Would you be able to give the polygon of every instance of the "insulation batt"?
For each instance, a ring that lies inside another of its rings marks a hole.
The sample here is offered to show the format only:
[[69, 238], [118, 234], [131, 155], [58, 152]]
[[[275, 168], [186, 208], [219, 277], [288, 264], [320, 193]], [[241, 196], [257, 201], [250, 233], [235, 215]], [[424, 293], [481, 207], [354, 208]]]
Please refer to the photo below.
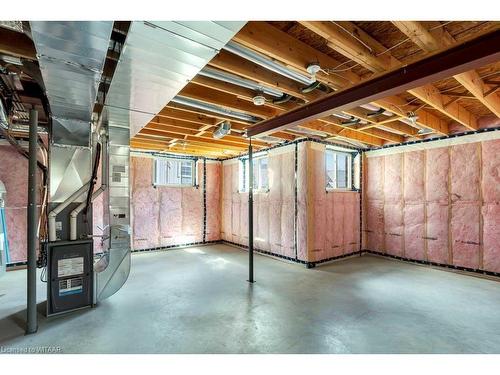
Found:
[[[4, 184], [7, 191], [5, 198], [5, 212], [9, 250], [11, 262], [21, 262], [26, 261], [27, 237], [27, 213], [28, 191], [28, 160], [17, 152], [11, 145], [2, 145], [0, 148], [0, 179]], [[41, 201], [42, 191], [41, 183], [42, 179], [42, 174], [38, 170], [38, 181], [40, 185], [37, 194], [39, 205]]]
[[[131, 193], [132, 197], [131, 205], [132, 211], [133, 249], [144, 249], [197, 242], [201, 242], [203, 238], [203, 168], [203, 164], [201, 160], [197, 164], [200, 187], [193, 187], [153, 186], [153, 167], [154, 159], [146, 157], [135, 157], [131, 157], [132, 181]], [[221, 209], [220, 198], [220, 163], [207, 163], [207, 240], [220, 240]]]
[[[486, 141], [479, 141], [417, 151], [408, 151], [380, 156], [368, 157], [365, 168], [366, 188], [366, 197], [364, 221], [366, 248], [396, 255], [402, 255], [408, 258], [495, 272], [500, 272], [500, 139]], [[399, 198], [402, 190], [404, 199]]]

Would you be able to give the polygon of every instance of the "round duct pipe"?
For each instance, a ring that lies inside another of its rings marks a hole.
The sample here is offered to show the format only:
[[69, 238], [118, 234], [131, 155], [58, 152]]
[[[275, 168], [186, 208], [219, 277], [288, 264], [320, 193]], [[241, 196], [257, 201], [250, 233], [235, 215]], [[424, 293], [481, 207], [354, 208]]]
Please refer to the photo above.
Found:
[[224, 47], [224, 49], [243, 58], [253, 62], [267, 69], [301, 83], [308, 86], [315, 82], [315, 79], [313, 79], [297, 72], [289, 69], [278, 63], [257, 53], [252, 50], [230, 40]]
[[260, 121], [260, 119], [256, 117], [243, 113], [225, 109], [225, 108], [188, 98], [177, 96], [171, 100], [172, 102], [190, 107], [195, 108], [230, 117], [237, 119], [254, 123]]
[[229, 73], [221, 72], [215, 69], [208, 67], [206, 67], [198, 73], [199, 75], [214, 79], [246, 88], [272, 96], [279, 98], [283, 96], [283, 92], [269, 87], [263, 86], [251, 81], [237, 76]]

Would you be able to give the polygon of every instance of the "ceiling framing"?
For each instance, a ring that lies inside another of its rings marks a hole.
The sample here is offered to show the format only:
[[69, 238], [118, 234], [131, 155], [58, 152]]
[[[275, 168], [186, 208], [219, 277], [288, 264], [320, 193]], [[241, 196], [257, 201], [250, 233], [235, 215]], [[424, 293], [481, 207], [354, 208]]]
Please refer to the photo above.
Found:
[[[312, 63], [320, 64], [321, 69], [314, 77], [322, 84], [312, 91], [304, 90], [304, 84], [268, 67], [224, 49], [208, 63], [209, 67], [223, 74], [230, 74], [252, 84], [248, 87], [197, 74], [177, 96], [263, 120], [269, 119], [326, 96], [333, 91], [345, 89], [366, 81], [375, 75], [381, 75], [433, 54], [499, 29], [500, 22], [420, 22], [400, 21], [354, 22], [318, 21], [260, 22], [247, 23], [232, 40], [238, 44], [294, 73], [311, 78], [306, 66]], [[311, 136], [374, 147], [400, 143], [424, 137], [447, 135], [451, 129], [478, 130], [483, 117], [500, 119], [500, 71], [498, 62], [484, 67], [388, 97], [292, 128], [273, 133], [271, 137], [251, 140], [257, 149], [269, 146], [276, 142], [290, 141], [300, 137]], [[133, 148], [219, 157], [229, 157], [248, 151], [248, 141], [243, 133], [256, 122], [233, 117], [223, 112], [216, 113], [172, 101], [130, 141]], [[232, 134], [215, 140], [211, 134], [223, 120], [231, 121]], [[269, 88], [290, 97], [288, 101], [281, 102], [253, 87]], [[267, 102], [259, 107], [251, 100], [258, 94], [265, 96]]]

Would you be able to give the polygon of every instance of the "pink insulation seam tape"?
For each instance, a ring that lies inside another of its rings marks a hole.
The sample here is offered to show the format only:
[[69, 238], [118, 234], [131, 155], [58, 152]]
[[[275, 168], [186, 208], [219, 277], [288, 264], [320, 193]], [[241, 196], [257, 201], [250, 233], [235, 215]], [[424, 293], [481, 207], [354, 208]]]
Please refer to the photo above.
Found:
[[206, 168], [207, 179], [206, 186], [207, 219], [206, 238], [207, 241], [215, 241], [221, 239], [221, 198], [220, 200], [221, 192], [221, 162], [216, 162], [212, 163], [207, 161]]

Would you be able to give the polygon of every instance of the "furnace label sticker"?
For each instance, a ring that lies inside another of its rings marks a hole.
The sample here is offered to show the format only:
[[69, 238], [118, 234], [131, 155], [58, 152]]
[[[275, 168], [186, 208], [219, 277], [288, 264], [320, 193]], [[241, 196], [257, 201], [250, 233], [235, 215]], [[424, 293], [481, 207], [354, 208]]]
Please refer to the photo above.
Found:
[[84, 272], [84, 257], [78, 257], [74, 258], [62, 259], [58, 260], [58, 278], [64, 277], [83, 274]]
[[62, 280], [59, 280], [59, 296], [64, 296], [76, 294], [79, 294], [83, 292], [83, 278], [81, 277], [77, 277], [79, 278], [74, 278]]

